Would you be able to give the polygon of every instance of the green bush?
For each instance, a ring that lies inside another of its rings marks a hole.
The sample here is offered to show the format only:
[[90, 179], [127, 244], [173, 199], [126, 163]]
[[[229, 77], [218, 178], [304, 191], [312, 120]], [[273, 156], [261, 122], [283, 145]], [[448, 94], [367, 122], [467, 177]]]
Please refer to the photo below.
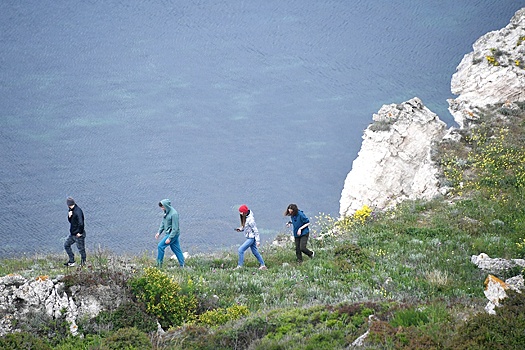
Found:
[[167, 328], [181, 325], [185, 322], [194, 320], [197, 306], [197, 301], [194, 295], [186, 295], [182, 293], [182, 288], [175, 280], [159, 269], [149, 267], [144, 269], [144, 274], [130, 281], [130, 285], [133, 291], [139, 300], [145, 303], [147, 312], [157, 317], [162, 327]]
[[429, 323], [429, 317], [424, 311], [411, 309], [398, 310], [400, 311], [395, 312], [394, 316], [390, 323], [393, 327], [399, 327], [420, 326]]
[[71, 336], [62, 340], [61, 342], [53, 346], [53, 350], [77, 350], [81, 349], [86, 350], [99, 350], [103, 340], [103, 337], [100, 335], [96, 335], [88, 334], [83, 337], [75, 336], [76, 337]]
[[335, 265], [344, 272], [350, 272], [355, 270], [353, 269], [361, 269], [359, 270], [368, 269], [371, 267], [371, 261], [368, 255], [365, 250], [361, 249], [358, 245], [351, 243], [347, 242], [343, 242], [337, 246], [334, 250], [335, 260]]
[[409, 235], [410, 236], [421, 238], [430, 238], [442, 236], [447, 234], [447, 230], [443, 228], [421, 227], [422, 228], [416, 227], [407, 227], [405, 230], [405, 234]]
[[51, 343], [54, 344], [70, 336], [69, 323], [66, 321], [64, 312], [60, 317], [54, 318], [50, 316], [43, 309], [38, 311], [31, 311], [18, 321], [17, 327], [23, 331], [33, 334], [41, 338], [48, 339], [52, 339]]
[[203, 324], [211, 326], [216, 326], [224, 324], [229, 321], [238, 319], [249, 314], [249, 310], [246, 306], [236, 305], [231, 306], [226, 309], [222, 308], [206, 311], [206, 312], [198, 316], [197, 322]]
[[133, 327], [131, 328], [124, 328], [120, 329], [107, 338], [102, 341], [101, 350], [148, 350], [153, 348], [150, 340], [146, 334]]
[[373, 323], [370, 329], [369, 337], [365, 340], [367, 345], [374, 349], [393, 349], [416, 350], [422, 349], [435, 350], [439, 350], [444, 349], [444, 345], [438, 340], [433, 339], [424, 333], [424, 331], [413, 326], [407, 327], [394, 327], [386, 321], [378, 321]]
[[158, 349], [164, 349], [205, 350], [214, 350], [218, 349], [207, 328], [199, 325], [188, 324], [178, 328], [170, 330], [154, 341]]
[[375, 303], [368, 302], [366, 303], [356, 303], [350, 304], [346, 303], [338, 305], [335, 307], [327, 307], [328, 310], [332, 310], [336, 311], [337, 318], [343, 320], [345, 324], [351, 324], [355, 330], [357, 329], [367, 322], [369, 316], [380, 312], [384, 308], [380, 305]]
[[51, 350], [52, 348], [46, 341], [39, 337], [35, 335], [28, 333], [24, 332], [15, 333], [9, 334], [0, 338], [0, 349], [19, 350]]
[[157, 324], [156, 319], [154, 316], [147, 314], [142, 305], [144, 304], [129, 302], [127, 302], [122, 304], [113, 311], [102, 311], [94, 320], [100, 327], [115, 331], [122, 328], [127, 328], [134, 327], [141, 331], [148, 333], [157, 330]]
[[234, 327], [230, 328], [219, 329], [213, 336], [209, 338], [210, 349], [248, 349], [252, 343], [253, 344], [259, 341], [275, 328], [274, 321], [263, 316], [257, 316], [253, 317], [249, 317], [241, 323], [235, 325]]
[[477, 349], [525, 349], [525, 294], [507, 290], [508, 297], [502, 300], [501, 307], [496, 309], [495, 315], [484, 312], [478, 314], [465, 322], [457, 329], [456, 336], [453, 342], [454, 348], [458, 350]]

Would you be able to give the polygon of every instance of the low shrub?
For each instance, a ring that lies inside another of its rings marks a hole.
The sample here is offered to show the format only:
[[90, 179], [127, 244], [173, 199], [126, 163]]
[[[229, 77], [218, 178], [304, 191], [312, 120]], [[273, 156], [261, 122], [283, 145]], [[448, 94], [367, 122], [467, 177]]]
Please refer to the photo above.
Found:
[[238, 305], [234, 305], [227, 308], [220, 308], [207, 311], [197, 317], [197, 323], [199, 323], [211, 326], [216, 326], [224, 324], [229, 321], [238, 319], [249, 314], [249, 310], [246, 306]]
[[52, 350], [52, 347], [44, 340], [40, 337], [26, 332], [21, 332], [15, 333], [8, 334], [0, 338], [0, 349], [21, 350], [25, 350], [29, 349], [34, 350]]
[[429, 323], [429, 317], [424, 311], [415, 309], [403, 309], [405, 310], [400, 310], [395, 313], [392, 320], [390, 322], [391, 325], [396, 328], [401, 327], [420, 326]]
[[120, 329], [107, 338], [102, 341], [101, 350], [146, 350], [153, 349], [152, 345], [150, 340], [146, 334], [133, 327], [131, 328], [124, 328]]
[[149, 267], [144, 269], [144, 274], [130, 281], [130, 285], [133, 291], [139, 300], [145, 304], [147, 312], [157, 317], [162, 327], [167, 328], [181, 325], [185, 322], [194, 320], [197, 306], [197, 300], [194, 295], [187, 295], [182, 293], [182, 288], [175, 280], [159, 269]]
[[459, 326], [453, 341], [454, 349], [460, 350], [475, 349], [525, 349], [525, 293], [518, 293], [508, 290], [507, 293], [508, 297], [502, 300], [501, 307], [496, 309], [496, 314], [490, 314], [483, 312], [476, 315]]
[[52, 345], [70, 336], [69, 323], [66, 321], [64, 312], [60, 317], [54, 318], [50, 316], [43, 309], [38, 311], [31, 311], [18, 321], [17, 327], [24, 332], [27, 332], [44, 339], [52, 339]]
[[433, 339], [424, 333], [424, 331], [413, 326], [407, 327], [393, 327], [390, 323], [383, 321], [378, 321], [371, 324], [369, 336], [366, 341], [367, 345], [373, 348], [390, 349], [396, 349], [415, 350], [419, 349], [440, 350], [444, 348], [440, 342]]
[[361, 269], [359, 270], [368, 269], [371, 267], [371, 260], [366, 251], [362, 249], [357, 245], [349, 242], [343, 242], [334, 249], [335, 260], [335, 264], [341, 271], [346, 272], [350, 272], [356, 269]]
[[134, 327], [143, 332], [148, 333], [157, 330], [157, 322], [155, 317], [147, 313], [142, 303], [127, 302], [122, 304], [113, 311], [103, 311], [95, 318], [94, 323], [98, 325], [99, 328], [115, 331], [122, 328], [129, 328]]

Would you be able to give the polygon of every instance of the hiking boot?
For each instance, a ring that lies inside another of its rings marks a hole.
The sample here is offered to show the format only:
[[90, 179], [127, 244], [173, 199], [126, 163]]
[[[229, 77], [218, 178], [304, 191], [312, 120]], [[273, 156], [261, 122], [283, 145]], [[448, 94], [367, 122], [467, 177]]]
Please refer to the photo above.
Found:
[[76, 265], [75, 262], [66, 262], [65, 264], [64, 262], [64, 266], [70, 267], [74, 267]]

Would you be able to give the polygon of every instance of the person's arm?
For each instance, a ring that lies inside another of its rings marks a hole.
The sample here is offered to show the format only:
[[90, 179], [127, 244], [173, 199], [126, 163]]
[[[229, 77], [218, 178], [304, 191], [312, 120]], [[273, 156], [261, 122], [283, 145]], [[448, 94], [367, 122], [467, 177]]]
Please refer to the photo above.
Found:
[[77, 214], [78, 218], [78, 229], [77, 236], [81, 237], [84, 232], [84, 223], [83, 212], [79, 209]]
[[155, 234], [155, 238], [158, 239], [158, 238], [164, 230], [164, 220], [162, 220], [162, 221], [159, 228], [157, 233]]
[[249, 223], [246, 224], [249, 224], [251, 228], [254, 235], [255, 240], [257, 244], [257, 247], [260, 243], [260, 237], [259, 232], [256, 226], [255, 221], [253, 221]]
[[310, 225], [309, 221], [308, 223], [305, 224], [299, 228], [298, 229], [298, 235], [301, 235], [302, 230]]
[[171, 218], [171, 231], [169, 237], [170, 240], [176, 236], [179, 232], [179, 218], [178, 214], [176, 215], [172, 215]]
[[310, 223], [308, 217], [305, 217], [307, 216], [303, 214], [305, 213], [300, 212], [299, 218], [301, 222], [301, 223], [305, 223], [303, 225], [299, 227], [297, 231], [297, 235], [300, 236], [301, 234], [303, 229], [309, 226]]

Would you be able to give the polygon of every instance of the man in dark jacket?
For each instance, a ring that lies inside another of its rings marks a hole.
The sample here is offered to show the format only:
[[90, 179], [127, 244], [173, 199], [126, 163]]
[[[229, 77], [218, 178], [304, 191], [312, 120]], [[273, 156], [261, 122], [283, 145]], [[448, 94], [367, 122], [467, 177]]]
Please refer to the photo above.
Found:
[[84, 219], [84, 215], [82, 209], [77, 205], [72, 197], [68, 197], [66, 201], [69, 208], [68, 216], [68, 220], [70, 223], [70, 234], [64, 243], [64, 247], [70, 260], [63, 265], [68, 266], [75, 266], [75, 258], [71, 246], [76, 243], [81, 257], [81, 267], [85, 264], [86, 260], [85, 241]]

